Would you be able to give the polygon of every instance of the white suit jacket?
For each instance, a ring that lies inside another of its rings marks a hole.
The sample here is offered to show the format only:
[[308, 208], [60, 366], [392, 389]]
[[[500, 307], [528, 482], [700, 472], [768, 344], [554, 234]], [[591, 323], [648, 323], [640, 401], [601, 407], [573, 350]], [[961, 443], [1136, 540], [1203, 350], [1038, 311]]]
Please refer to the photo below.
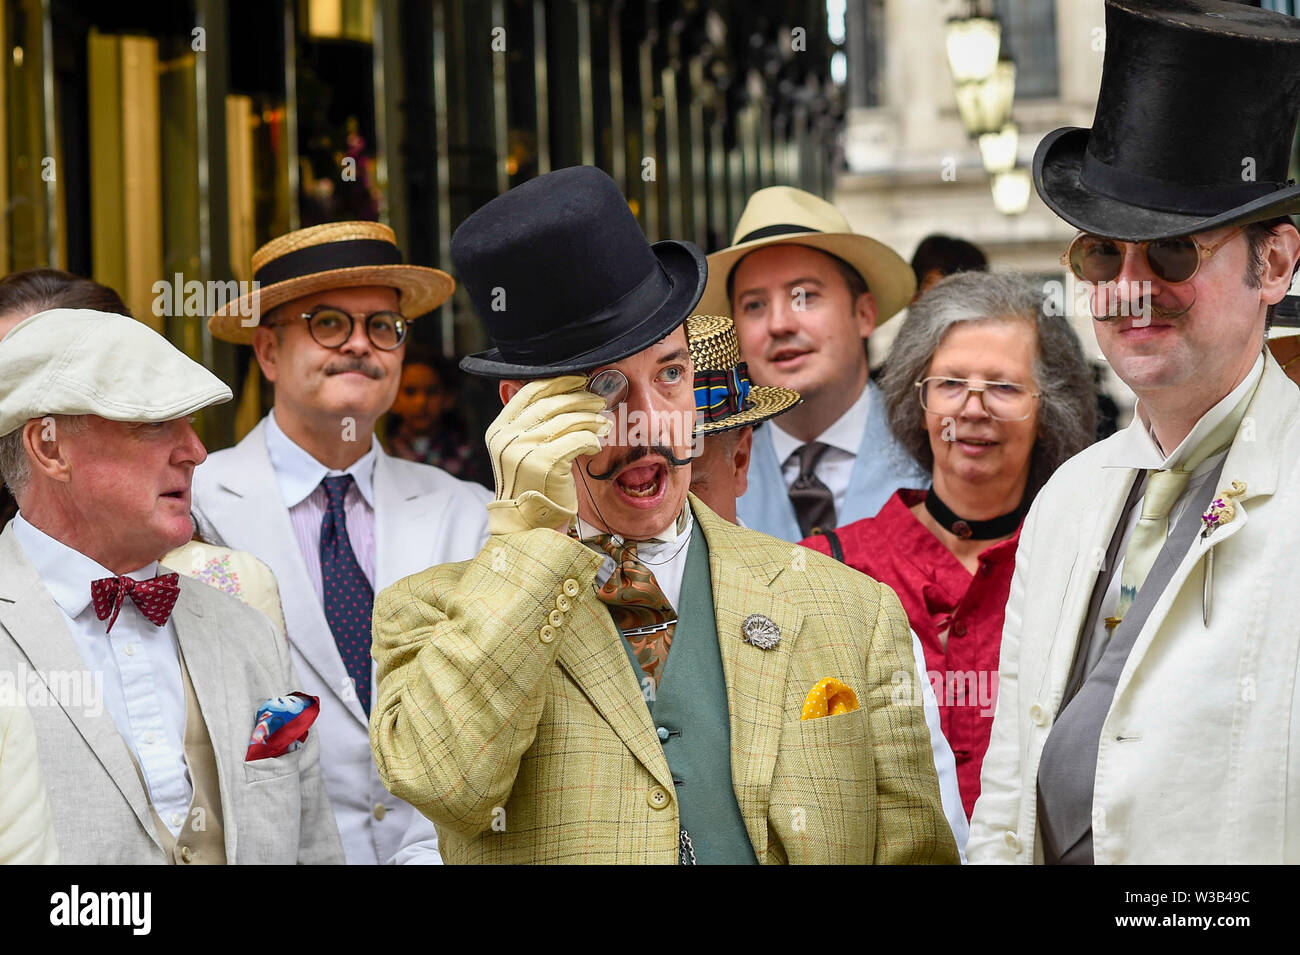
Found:
[[6, 687], [0, 691], [0, 865], [23, 864], [51, 864], [58, 861], [57, 842], [43, 776], [41, 772], [35, 729], [25, 703], [25, 692], [19, 692], [17, 685], [5, 678]]
[[[227, 864], [342, 863], [343, 853], [320, 774], [318, 719], [300, 750], [250, 764], [244, 760], [261, 703], [302, 688], [290, 662], [287, 645], [264, 616], [209, 585], [180, 576], [181, 591], [172, 614], [174, 628], [214, 750], [218, 773]], [[125, 741], [93, 683], [79, 677], [87, 670], [61, 612], [16, 539], [11, 525], [0, 534], [0, 674], [28, 694], [30, 686], [46, 687], [39, 702], [28, 699], [58, 843], [60, 863], [73, 864], [163, 864], [166, 860], [144, 789]]]
[[[1205, 538], [1198, 535], [1142, 628], [1123, 669], [1101, 735], [1094, 788], [1094, 854], [1096, 863], [1300, 863], [1300, 613], [1296, 613], [1297, 559], [1300, 554], [1300, 392], [1267, 353], [1262, 380], [1225, 461], [1217, 491], [1237, 480], [1248, 486], [1232, 520]], [[1041, 863], [1036, 784], [1041, 752], [1062, 699], [1094, 583], [1136, 471], [1107, 465], [1109, 448], [1118, 435], [1087, 449], [1063, 465], [1038, 496], [1024, 524], [1005, 618], [996, 711], [967, 849], [970, 862]], [[1207, 554], [1214, 550], [1210, 622], [1202, 621]]]
[[[213, 453], [194, 473], [192, 506], [202, 532], [225, 546], [249, 552], [270, 566], [277, 578], [293, 660], [307, 693], [321, 698], [320, 730], [322, 771], [349, 864], [375, 864], [391, 860], [402, 847], [413, 809], [387, 792], [379, 778], [370, 749], [368, 719], [357, 700], [313, 584], [309, 577], [267, 452], [263, 420], [235, 447]], [[487, 539], [486, 503], [493, 497], [484, 487], [457, 479], [436, 468], [393, 457], [378, 451], [374, 473], [376, 573], [375, 592], [434, 565], [468, 559], [477, 554]]]

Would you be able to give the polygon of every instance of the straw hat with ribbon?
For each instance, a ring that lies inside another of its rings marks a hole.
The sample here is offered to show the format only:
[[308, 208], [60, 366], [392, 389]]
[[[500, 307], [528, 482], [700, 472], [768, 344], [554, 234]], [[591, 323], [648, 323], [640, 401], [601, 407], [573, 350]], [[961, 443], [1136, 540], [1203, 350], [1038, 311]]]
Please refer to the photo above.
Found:
[[393, 231], [383, 224], [367, 221], [325, 223], [292, 232], [267, 242], [251, 257], [255, 290], [225, 305], [209, 318], [209, 329], [215, 338], [238, 344], [252, 343], [253, 331], [267, 312], [284, 302], [330, 289], [376, 286], [393, 288], [399, 293], [399, 310], [408, 320], [430, 312], [451, 296], [456, 284], [448, 274], [435, 268], [403, 264]]
[[739, 261], [751, 252], [770, 245], [802, 245], [834, 255], [855, 269], [864, 280], [877, 305], [877, 324], [885, 321], [907, 305], [915, 292], [916, 280], [910, 265], [895, 252], [877, 240], [853, 232], [843, 214], [831, 204], [809, 193], [788, 186], [774, 186], [757, 191], [749, 199], [737, 225], [731, 246], [708, 256], [709, 273], [707, 286], [698, 307], [701, 312], [711, 314], [732, 314], [728, 291], [728, 280]]
[[787, 388], [750, 385], [747, 366], [740, 358], [739, 345], [732, 320], [726, 316], [694, 315], [686, 320], [686, 331], [695, 372], [694, 383], [697, 417], [696, 434], [707, 435], [761, 422], [788, 411], [802, 400], [798, 392]]

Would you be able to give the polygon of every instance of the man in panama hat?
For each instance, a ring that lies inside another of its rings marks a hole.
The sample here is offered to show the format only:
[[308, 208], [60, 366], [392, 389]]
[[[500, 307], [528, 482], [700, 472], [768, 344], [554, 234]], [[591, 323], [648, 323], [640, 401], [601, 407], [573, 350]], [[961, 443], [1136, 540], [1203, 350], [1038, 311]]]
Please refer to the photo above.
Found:
[[292, 656], [310, 694], [321, 697], [322, 768], [349, 863], [387, 863], [401, 850], [436, 862], [434, 843], [413, 847], [404, 840], [413, 811], [384, 790], [370, 754], [367, 724], [372, 692], [371, 611], [374, 591], [431, 565], [473, 556], [485, 540], [487, 491], [438, 469], [388, 456], [373, 434], [376, 420], [392, 405], [399, 383], [408, 323], [440, 305], [455, 287], [449, 275], [436, 269], [403, 264], [390, 228], [374, 222], [326, 223], [280, 236], [258, 249], [251, 260], [256, 290], [212, 315], [208, 326], [218, 339], [252, 345], [259, 365], [276, 390], [273, 410], [234, 448], [214, 453], [195, 474], [195, 515], [208, 541], [248, 551], [270, 566], [278, 581]]
[[487, 435], [498, 491], [488, 506], [491, 540], [474, 559], [401, 580], [376, 598], [374, 638], [379, 684], [370, 726], [375, 756], [387, 785], [434, 821], [447, 862], [565, 863], [956, 862], [957, 851], [943, 815], [921, 710], [892, 702], [892, 674], [912, 672], [907, 623], [892, 592], [817, 554], [794, 566], [790, 545], [725, 522], [688, 492], [695, 407], [692, 360], [683, 326], [705, 286], [706, 260], [689, 242], [648, 243], [611, 178], [589, 166], [542, 175], [489, 202], [466, 220], [453, 236], [452, 257], [496, 347], [463, 361], [465, 369], [497, 379], [504, 408]]
[[1300, 536], [1300, 394], [1264, 346], [1270, 312], [1287, 291], [1300, 258], [1300, 235], [1289, 215], [1300, 210], [1300, 186], [1285, 179], [1300, 93], [1300, 19], [1217, 0], [1107, 0], [1105, 61], [1093, 127], [1060, 129], [1043, 138], [1034, 157], [1034, 181], [1047, 206], [1080, 230], [1063, 259], [1087, 290], [1099, 345], [1114, 370], [1139, 396], [1132, 425], [1068, 461], [1039, 493], [1023, 527], [1005, 618], [997, 708], [968, 848], [971, 861], [1063, 864], [1300, 862], [1300, 694], [1295, 677], [1300, 645], [1293, 570]]
[[870, 376], [865, 341], [877, 326], [908, 305], [917, 284], [909, 264], [882, 243], [853, 231], [844, 216], [829, 202], [797, 189], [779, 185], [754, 192], [738, 222], [731, 246], [709, 256], [709, 281], [699, 310], [733, 317], [743, 356], [757, 385], [788, 387], [801, 393], [802, 404], [754, 434], [749, 489], [738, 503], [738, 513], [746, 525], [792, 542], [875, 513], [900, 486], [924, 486], [928, 480], [892, 437], [886, 424], [883, 398]]

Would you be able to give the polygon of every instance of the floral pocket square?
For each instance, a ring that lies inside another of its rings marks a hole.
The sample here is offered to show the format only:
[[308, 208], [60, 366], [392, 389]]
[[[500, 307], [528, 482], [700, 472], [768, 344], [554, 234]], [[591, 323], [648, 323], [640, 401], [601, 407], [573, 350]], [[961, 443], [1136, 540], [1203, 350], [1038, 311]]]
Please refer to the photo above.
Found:
[[259, 705], [245, 761], [273, 758], [295, 750], [306, 740], [309, 728], [319, 716], [319, 698], [296, 692], [287, 696], [272, 698]]
[[856, 694], [848, 685], [832, 676], [819, 681], [808, 695], [803, 705], [801, 716], [801, 720], [808, 720], [831, 715], [838, 715], [854, 711], [860, 707]]

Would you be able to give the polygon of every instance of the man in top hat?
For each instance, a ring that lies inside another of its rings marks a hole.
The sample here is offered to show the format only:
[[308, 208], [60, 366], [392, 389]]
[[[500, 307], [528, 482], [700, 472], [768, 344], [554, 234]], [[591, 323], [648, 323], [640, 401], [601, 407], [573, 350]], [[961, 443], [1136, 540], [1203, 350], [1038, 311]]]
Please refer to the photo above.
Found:
[[[692, 458], [690, 491], [718, 516], [737, 524], [736, 499], [746, 491], [754, 426], [783, 414], [799, 403], [800, 395], [790, 389], [750, 385], [747, 364], [741, 359], [733, 322], [726, 316], [695, 315], [687, 319], [685, 327], [694, 368], [698, 453]], [[937, 700], [928, 680], [919, 680], [925, 717], [941, 792], [944, 812], [964, 861], [964, 848], [968, 833], [968, 822], [960, 796], [954, 754], [942, 732]], [[910, 633], [913, 659], [918, 675], [926, 672], [923, 649], [915, 632]], [[801, 554], [792, 550], [794, 560]]]
[[1005, 619], [997, 707], [968, 849], [971, 862], [1122, 863], [1300, 862], [1300, 690], [1295, 679], [1300, 640], [1294, 609], [1294, 561], [1300, 546], [1300, 394], [1264, 347], [1269, 311], [1284, 295], [1300, 257], [1300, 234], [1286, 214], [1300, 210], [1300, 186], [1284, 181], [1300, 92], [1300, 20], [1216, 0], [1108, 0], [1104, 70], [1093, 127], [1059, 129], [1043, 139], [1033, 162], [1037, 190], [1052, 210], [1080, 230], [1064, 260], [1088, 288], [1097, 339], [1112, 368], [1139, 396], [1133, 424], [1068, 461], [1040, 492], [1024, 523]]
[[728, 314], [734, 319], [742, 353], [755, 384], [793, 389], [802, 395], [802, 404], [754, 434], [748, 491], [738, 501], [738, 513], [745, 525], [792, 542], [874, 514], [899, 487], [924, 486], [929, 480], [894, 440], [887, 425], [883, 398], [870, 377], [865, 341], [875, 328], [907, 305], [917, 286], [912, 270], [903, 259], [880, 242], [853, 232], [844, 216], [832, 205], [802, 190], [779, 186], [759, 190], [750, 198], [736, 228], [732, 245], [708, 257], [709, 278], [699, 311], [709, 314]]
[[[409, 321], [438, 307], [451, 293], [455, 283], [440, 270], [403, 264], [391, 230], [373, 221], [317, 225], [274, 239], [253, 254], [256, 299], [231, 302], [208, 322], [215, 338], [252, 345], [259, 365], [275, 391], [273, 410], [234, 448], [214, 453], [195, 474], [195, 513], [209, 542], [248, 551], [270, 566], [278, 579], [291, 653], [309, 694], [321, 697], [321, 764], [349, 863], [384, 863], [402, 849], [412, 810], [384, 790], [370, 753], [367, 723], [372, 698], [371, 611], [375, 591], [433, 564], [472, 557], [485, 540], [487, 491], [433, 467], [388, 456], [374, 435], [374, 425], [396, 398]], [[436, 862], [433, 843], [415, 848]]]
[[892, 592], [814, 553], [796, 570], [787, 544], [725, 522], [688, 493], [695, 408], [692, 365], [683, 325], [703, 289], [707, 264], [698, 249], [683, 241], [648, 244], [612, 179], [589, 166], [545, 174], [495, 199], [468, 218], [453, 236], [452, 257], [496, 347], [463, 360], [465, 370], [499, 379], [504, 409], [487, 433], [498, 493], [488, 506], [491, 540], [474, 559], [401, 580], [376, 598], [375, 631], [378, 691], [370, 725], [375, 757], [387, 786], [434, 821], [447, 862], [564, 863], [955, 862], [958, 854], [943, 816], [923, 718], [915, 707], [893, 705], [891, 676], [911, 669], [906, 619]]
[[228, 387], [147, 327], [127, 316], [83, 309], [53, 309], [36, 314], [12, 329], [0, 345], [0, 474], [16, 495], [20, 511], [0, 536], [0, 677], [28, 700], [62, 862], [142, 864], [339, 863], [343, 852], [320, 775], [316, 702], [303, 689], [283, 641], [265, 617], [211, 586], [158, 569], [158, 557], [191, 537], [190, 477], [207, 455], [187, 416], [232, 397]]

